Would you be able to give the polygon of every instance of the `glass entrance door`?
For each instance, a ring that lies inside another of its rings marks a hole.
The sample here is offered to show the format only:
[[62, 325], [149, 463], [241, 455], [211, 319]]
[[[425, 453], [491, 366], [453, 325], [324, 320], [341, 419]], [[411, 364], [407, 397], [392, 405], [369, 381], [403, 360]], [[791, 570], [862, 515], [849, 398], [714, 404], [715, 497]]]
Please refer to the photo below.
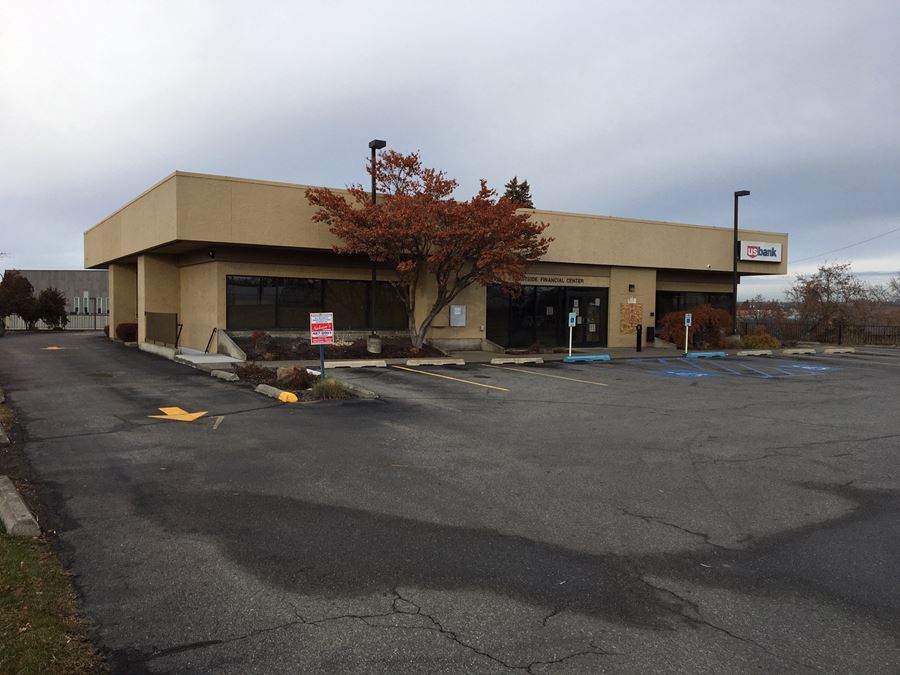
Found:
[[608, 298], [608, 289], [603, 288], [595, 289], [567, 289], [567, 311], [576, 313], [576, 325], [573, 331], [573, 346], [588, 347], [607, 346]]

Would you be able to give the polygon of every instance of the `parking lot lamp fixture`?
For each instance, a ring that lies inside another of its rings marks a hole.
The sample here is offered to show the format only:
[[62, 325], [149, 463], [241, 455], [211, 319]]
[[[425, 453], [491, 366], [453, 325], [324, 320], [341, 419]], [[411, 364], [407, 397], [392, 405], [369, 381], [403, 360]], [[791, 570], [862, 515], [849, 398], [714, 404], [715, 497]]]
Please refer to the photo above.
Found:
[[733, 334], [737, 335], [737, 296], [738, 274], [737, 268], [740, 255], [738, 240], [738, 208], [739, 198], [749, 196], [751, 192], [748, 190], [734, 191], [734, 219], [733, 242], [732, 254], [733, 262], [733, 273], [732, 312], [732, 320]]
[[[386, 147], [386, 141], [378, 139], [372, 139], [368, 145], [371, 150], [371, 192], [372, 204], [375, 205], [377, 200], [376, 191], [376, 174], [377, 150], [382, 149]], [[371, 272], [371, 277], [369, 319], [370, 336], [374, 338], [376, 334], [375, 326], [376, 310], [375, 296], [376, 292], [377, 264], [372, 259]]]

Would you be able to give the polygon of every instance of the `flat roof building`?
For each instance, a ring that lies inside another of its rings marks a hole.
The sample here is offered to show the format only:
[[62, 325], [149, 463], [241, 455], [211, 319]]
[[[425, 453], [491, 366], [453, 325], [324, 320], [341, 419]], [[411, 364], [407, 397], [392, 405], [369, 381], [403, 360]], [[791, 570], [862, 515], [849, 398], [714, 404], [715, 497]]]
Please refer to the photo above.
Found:
[[65, 295], [67, 304], [67, 314], [105, 314], [108, 310], [108, 295], [107, 272], [103, 270], [18, 270], [33, 285], [35, 297], [43, 290], [49, 288], [55, 288], [59, 290]]
[[[315, 211], [304, 195], [308, 186], [176, 171], [84, 233], [85, 267], [109, 269], [110, 324], [138, 323], [138, 341], [172, 343], [170, 331], [159, 329], [160, 317], [177, 317], [179, 346], [204, 349], [216, 329], [307, 332], [309, 312], [334, 311], [335, 330], [363, 333], [368, 327], [369, 294], [375, 293], [377, 330], [382, 333], [406, 331], [405, 310], [390, 287], [391, 269], [380, 269], [373, 287], [368, 258], [333, 253], [337, 240], [325, 224], [312, 222]], [[555, 345], [567, 342], [567, 313], [576, 312], [575, 346], [633, 346], [637, 324], [652, 328], [664, 313], [708, 302], [727, 309], [731, 304], [733, 229], [726, 228], [539, 210], [529, 210], [533, 218], [550, 224], [544, 234], [555, 238], [544, 258], [529, 267], [522, 295], [513, 299], [496, 288], [468, 287], [435, 321], [428, 338], [440, 348], [482, 348], [486, 341], [502, 346]], [[739, 275], [786, 274], [787, 234], [743, 229]]]

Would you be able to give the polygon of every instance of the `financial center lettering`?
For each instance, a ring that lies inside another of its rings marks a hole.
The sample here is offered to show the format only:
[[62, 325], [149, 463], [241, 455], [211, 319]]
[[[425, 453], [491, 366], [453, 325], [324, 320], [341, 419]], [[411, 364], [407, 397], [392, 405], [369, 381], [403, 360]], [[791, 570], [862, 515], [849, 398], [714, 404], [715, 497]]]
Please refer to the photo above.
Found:
[[582, 286], [587, 284], [586, 277], [579, 277], [560, 275], [544, 275], [526, 274], [522, 283], [529, 285], [567, 286]]

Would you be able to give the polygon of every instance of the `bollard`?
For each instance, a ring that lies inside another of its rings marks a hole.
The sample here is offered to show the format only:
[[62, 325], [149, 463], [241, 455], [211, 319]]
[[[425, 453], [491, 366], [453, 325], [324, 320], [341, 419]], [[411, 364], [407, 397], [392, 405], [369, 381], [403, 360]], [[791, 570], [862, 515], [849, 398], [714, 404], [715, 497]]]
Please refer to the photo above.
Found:
[[637, 324], [636, 329], [636, 351], [641, 353], [642, 349], [642, 333], [643, 327], [641, 324]]

